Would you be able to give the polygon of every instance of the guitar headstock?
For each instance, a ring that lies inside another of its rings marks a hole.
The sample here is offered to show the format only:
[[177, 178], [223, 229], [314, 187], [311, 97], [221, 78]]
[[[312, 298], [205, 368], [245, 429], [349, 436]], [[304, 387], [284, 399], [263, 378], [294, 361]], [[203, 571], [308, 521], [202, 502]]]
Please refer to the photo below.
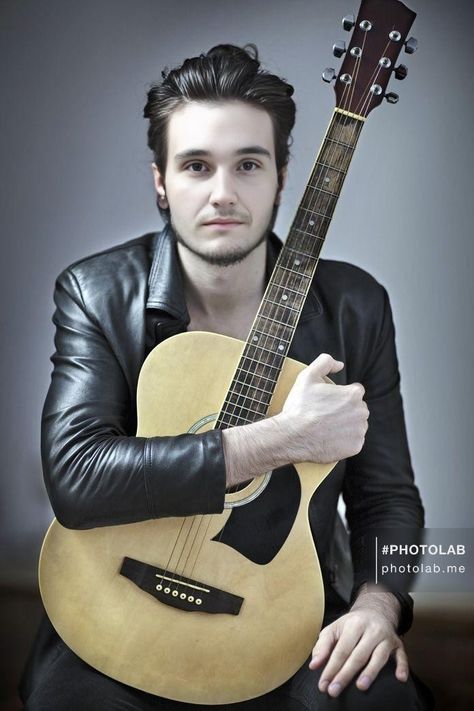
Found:
[[365, 118], [385, 97], [389, 103], [396, 103], [399, 96], [395, 93], [386, 91], [392, 72], [397, 79], [404, 79], [407, 74], [407, 67], [403, 64], [395, 66], [403, 46], [408, 54], [412, 54], [417, 48], [417, 41], [414, 37], [407, 38], [416, 14], [398, 0], [362, 0], [356, 20], [351, 14], [343, 19], [343, 29], [353, 32], [347, 50], [344, 42], [337, 42], [332, 49], [336, 57], [345, 56], [338, 74], [332, 69], [326, 69], [323, 73], [323, 80], [330, 82], [335, 78], [336, 108]]

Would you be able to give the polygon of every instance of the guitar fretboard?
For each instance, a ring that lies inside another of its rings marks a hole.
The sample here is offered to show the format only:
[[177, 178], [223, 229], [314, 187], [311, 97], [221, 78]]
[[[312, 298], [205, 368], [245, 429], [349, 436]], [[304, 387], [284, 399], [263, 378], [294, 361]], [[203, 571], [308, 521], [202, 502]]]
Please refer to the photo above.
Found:
[[319, 257], [364, 121], [336, 108], [328, 128], [286, 241], [282, 248], [246, 342], [242, 355], [215, 426], [222, 429], [228, 427], [257, 421], [265, 417], [285, 358], [288, 353], [307, 295], [315, 273]]

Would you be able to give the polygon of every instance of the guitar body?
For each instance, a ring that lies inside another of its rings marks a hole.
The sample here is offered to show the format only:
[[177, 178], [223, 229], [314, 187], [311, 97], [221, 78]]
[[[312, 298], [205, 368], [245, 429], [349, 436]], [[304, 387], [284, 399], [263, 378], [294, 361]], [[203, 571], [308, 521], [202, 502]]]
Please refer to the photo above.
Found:
[[[238, 491], [226, 495], [226, 507], [221, 514], [181, 518], [170, 518], [88, 530], [68, 530], [54, 520], [45, 539], [40, 560], [40, 590], [46, 610], [59, 635], [75, 653], [94, 668], [126, 684], [160, 696], [189, 703], [212, 704], [234, 703], [262, 695], [283, 683], [305, 662], [319, 634], [324, 610], [324, 594], [319, 565], [308, 519], [308, 505], [313, 492], [335, 465], [303, 464], [278, 470], [267, 480], [259, 476]], [[169, 339], [151, 351], [141, 370], [137, 395], [139, 436], [175, 435], [212, 429], [240, 358], [244, 342], [212, 333], [190, 332]], [[195, 604], [193, 609], [178, 609], [157, 599], [120, 573], [124, 556], [166, 570], [165, 584], [173, 595], [172, 570], [200, 584], [182, 589], [196, 600], [207, 585], [243, 598], [239, 614], [208, 614]], [[269, 416], [279, 412], [295, 379], [304, 365], [287, 357], [270, 405]]]

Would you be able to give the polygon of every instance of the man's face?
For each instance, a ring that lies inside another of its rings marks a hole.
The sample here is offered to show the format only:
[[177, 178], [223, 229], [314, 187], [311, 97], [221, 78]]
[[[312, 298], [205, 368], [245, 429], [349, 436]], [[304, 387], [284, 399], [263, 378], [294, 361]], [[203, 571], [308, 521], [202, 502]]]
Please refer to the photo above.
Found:
[[274, 207], [277, 200], [278, 183], [272, 122], [268, 113], [243, 102], [229, 101], [220, 103], [192, 102], [172, 114], [168, 123], [167, 164], [164, 177], [154, 166], [155, 183], [159, 196], [165, 194], [170, 210], [172, 224], [179, 242], [206, 261], [216, 265], [226, 266], [242, 260], [264, 240], [273, 220]]

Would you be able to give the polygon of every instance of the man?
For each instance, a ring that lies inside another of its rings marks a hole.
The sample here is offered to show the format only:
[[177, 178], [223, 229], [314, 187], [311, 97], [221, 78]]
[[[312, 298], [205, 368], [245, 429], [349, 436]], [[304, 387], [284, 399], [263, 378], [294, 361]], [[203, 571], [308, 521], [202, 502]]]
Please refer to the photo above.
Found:
[[[260, 68], [256, 52], [223, 44], [163, 75], [163, 82], [150, 90], [145, 115], [149, 120], [148, 143], [154, 154], [153, 172], [159, 208], [167, 223], [161, 234], [147, 235], [72, 265], [58, 277], [55, 294], [56, 349], [52, 382], [44, 408], [42, 450], [46, 485], [57, 519], [67, 527], [81, 528], [128, 523], [157, 517], [220, 513], [226, 488], [288, 463], [342, 461], [319, 488], [311, 504], [311, 521], [324, 573], [327, 601], [324, 626], [309, 661], [283, 687], [252, 701], [231, 706], [244, 709], [339, 709], [425, 709], [420, 683], [411, 675], [400, 635], [411, 625], [411, 601], [407, 596], [376, 592], [366, 583], [371, 577], [361, 544], [365, 530], [376, 525], [421, 526], [424, 512], [413, 480], [405, 432], [390, 307], [385, 290], [368, 274], [347, 264], [321, 261], [289, 355], [310, 364], [297, 379], [279, 415], [251, 424], [199, 434], [145, 439], [136, 436], [135, 390], [139, 371], [146, 354], [160, 341], [183, 330], [213, 331], [245, 340], [281, 245], [271, 231], [284, 182], [295, 109], [290, 85]], [[148, 709], [203, 708], [162, 699], [125, 686], [94, 671], [72, 653], [45, 620], [21, 687], [27, 709]], [[354, 567], [354, 584], [350, 608], [332, 587], [329, 552], [340, 491], [346, 500]], [[326, 383], [328, 374], [339, 384]]]

